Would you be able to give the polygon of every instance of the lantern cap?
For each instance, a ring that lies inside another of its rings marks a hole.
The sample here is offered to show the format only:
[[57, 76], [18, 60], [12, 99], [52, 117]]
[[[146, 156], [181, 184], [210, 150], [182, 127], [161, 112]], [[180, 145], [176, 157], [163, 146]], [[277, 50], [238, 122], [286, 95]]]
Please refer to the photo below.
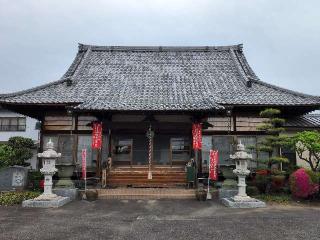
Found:
[[43, 153], [38, 153], [38, 157], [41, 158], [59, 158], [61, 157], [61, 153], [57, 153], [54, 149], [54, 144], [50, 138], [47, 144], [46, 143], [46, 147], [47, 151], [46, 149]]
[[54, 144], [51, 139], [51, 137], [46, 145], [46, 149], [54, 149]]
[[245, 146], [241, 143], [241, 139], [237, 145], [237, 151], [245, 151]]
[[235, 153], [230, 155], [230, 158], [233, 160], [251, 160], [252, 158], [252, 154], [250, 154], [245, 151], [245, 147], [241, 142], [240, 140], [238, 144], [237, 143], [237, 148]]

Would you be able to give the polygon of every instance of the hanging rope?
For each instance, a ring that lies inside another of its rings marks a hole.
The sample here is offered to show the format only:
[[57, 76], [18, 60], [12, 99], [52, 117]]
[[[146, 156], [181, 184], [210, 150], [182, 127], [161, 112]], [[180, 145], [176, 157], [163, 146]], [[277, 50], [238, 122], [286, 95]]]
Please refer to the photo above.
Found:
[[151, 125], [150, 123], [148, 131], [147, 136], [149, 139], [149, 145], [148, 160], [149, 169], [148, 172], [148, 179], [151, 180], [152, 178], [151, 166], [152, 162], [152, 137], [153, 139]]

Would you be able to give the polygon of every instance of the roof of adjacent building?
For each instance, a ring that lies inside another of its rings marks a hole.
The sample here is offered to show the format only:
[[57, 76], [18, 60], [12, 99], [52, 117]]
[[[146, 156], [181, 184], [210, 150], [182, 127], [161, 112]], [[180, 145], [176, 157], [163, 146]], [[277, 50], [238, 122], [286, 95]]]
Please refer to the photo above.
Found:
[[242, 45], [201, 47], [121, 47], [85, 45], [79, 44], [79, 50], [72, 64], [60, 80], [24, 91], [3, 95], [1, 102], [9, 104], [66, 104], [80, 110], [153, 110], [157, 111], [168, 110], [207, 110], [222, 109], [227, 105], [290, 106], [320, 106], [320, 98], [284, 89], [261, 81], [255, 74], [249, 65], [243, 53]]
[[302, 128], [320, 128], [320, 114], [306, 114], [304, 115], [289, 119], [285, 124], [285, 127]]

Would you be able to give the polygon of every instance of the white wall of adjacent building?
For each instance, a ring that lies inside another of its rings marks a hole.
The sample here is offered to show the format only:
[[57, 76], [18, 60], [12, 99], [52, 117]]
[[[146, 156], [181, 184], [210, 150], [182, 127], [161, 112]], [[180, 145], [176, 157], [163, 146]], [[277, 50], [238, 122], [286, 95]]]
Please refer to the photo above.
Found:
[[[35, 129], [35, 127], [37, 120], [17, 113], [3, 109], [0, 108], [0, 143], [4, 143], [8, 141], [10, 137], [19, 136], [27, 138], [31, 138], [36, 143], [38, 143], [39, 139], [39, 131]], [[14, 131], [14, 128], [2, 127], [1, 124], [5, 124], [8, 122], [8, 118], [12, 119], [17, 118], [25, 118], [25, 129], [23, 130], [18, 131]], [[37, 167], [37, 149], [34, 150], [33, 158], [27, 161], [29, 162], [32, 169], [36, 169]]]
[[[309, 163], [308, 163], [304, 160], [300, 158], [298, 154], [295, 151], [296, 161], [296, 165], [300, 167], [302, 167], [307, 169], [311, 169]], [[298, 131], [292, 131], [294, 132], [290, 131], [292, 132], [286, 132], [283, 134], [289, 137], [293, 137]], [[304, 153], [303, 151], [302, 157], [304, 158], [308, 158], [309, 152], [310, 151], [305, 151]], [[302, 131], [301, 129], [300, 131]]]
[[[297, 166], [302, 167], [307, 169], [311, 169], [310, 164], [308, 163], [304, 160], [299, 157], [297, 153], [296, 155], [297, 159]], [[303, 151], [302, 157], [304, 158], [308, 158], [309, 154], [309, 151], [305, 151], [304, 153]], [[313, 163], [315, 166], [315, 162], [313, 159]]]
[[38, 140], [38, 135], [39, 131], [37, 130], [35, 130], [35, 125], [37, 121], [37, 120], [17, 113], [8, 111], [6, 110], [0, 109], [0, 118], [7, 117], [26, 117], [26, 130], [24, 131], [0, 131], [0, 142], [3, 142], [8, 141], [9, 138], [15, 136], [20, 136], [33, 139], [34, 140]]

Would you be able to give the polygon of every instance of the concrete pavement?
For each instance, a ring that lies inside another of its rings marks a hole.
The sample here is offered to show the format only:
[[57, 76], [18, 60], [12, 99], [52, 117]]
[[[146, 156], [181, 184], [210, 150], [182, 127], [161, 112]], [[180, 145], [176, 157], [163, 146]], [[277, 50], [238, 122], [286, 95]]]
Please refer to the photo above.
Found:
[[99, 200], [95, 202], [76, 201], [57, 209], [29, 209], [18, 206], [6, 207], [0, 207], [0, 239], [149, 239], [230, 239], [234, 240], [241, 239], [286, 239], [290, 240], [299, 239], [320, 239], [320, 208], [312, 207], [296, 207], [273, 205], [263, 209], [227, 209], [215, 201], [200, 202], [193, 200]]

